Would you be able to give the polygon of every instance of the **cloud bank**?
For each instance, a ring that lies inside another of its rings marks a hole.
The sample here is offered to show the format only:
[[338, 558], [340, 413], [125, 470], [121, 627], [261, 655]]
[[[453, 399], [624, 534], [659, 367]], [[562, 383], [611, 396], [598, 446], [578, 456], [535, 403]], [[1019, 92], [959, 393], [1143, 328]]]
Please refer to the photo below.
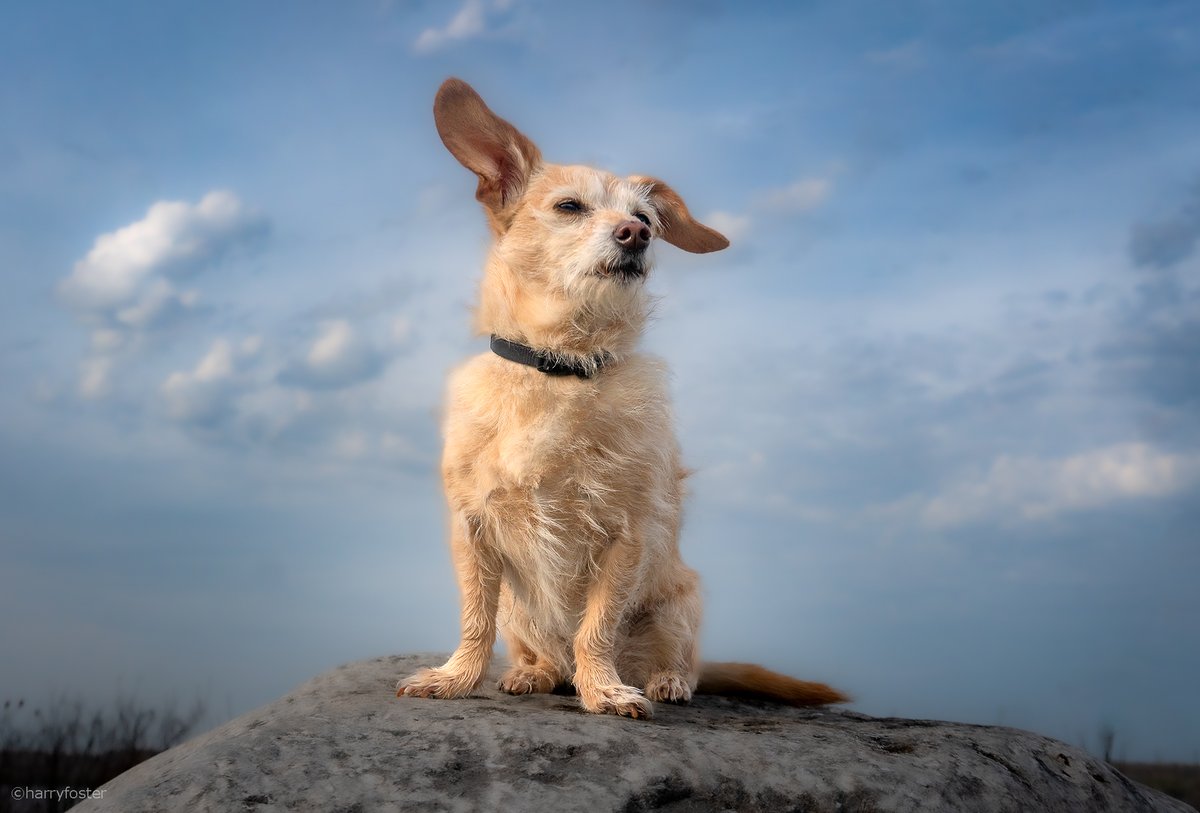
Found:
[[1102, 508], [1130, 501], [1168, 497], [1181, 492], [1196, 482], [1200, 466], [1200, 456], [1177, 454], [1160, 450], [1143, 443], [1125, 443], [1061, 458], [1001, 455], [982, 475], [957, 483], [924, 505], [921, 514], [927, 525], [946, 527], [986, 520], [1010, 521], [1014, 520], [1033, 521], [1050, 519], [1071, 512]]
[[179, 290], [176, 284], [214, 266], [235, 253], [259, 246], [271, 227], [265, 215], [243, 204], [233, 192], [215, 189], [193, 204], [183, 201], [160, 201], [153, 204], [142, 219], [96, 238], [93, 246], [56, 288], [60, 299], [91, 332], [90, 350], [81, 364], [79, 391], [85, 397], [98, 398], [110, 392], [112, 375], [120, 356], [135, 348], [146, 333], [175, 323], [196, 306], [201, 298], [197, 290]]
[[142, 219], [115, 231], [100, 235], [86, 256], [76, 263], [72, 273], [59, 284], [59, 293], [67, 304], [82, 312], [104, 315], [121, 324], [143, 326], [171, 300], [183, 298], [175, 294], [167, 279], [185, 277], [212, 265], [234, 251], [260, 239], [270, 227], [261, 214], [247, 207], [231, 191], [211, 191], [195, 204], [179, 201], [161, 201], [153, 204]]

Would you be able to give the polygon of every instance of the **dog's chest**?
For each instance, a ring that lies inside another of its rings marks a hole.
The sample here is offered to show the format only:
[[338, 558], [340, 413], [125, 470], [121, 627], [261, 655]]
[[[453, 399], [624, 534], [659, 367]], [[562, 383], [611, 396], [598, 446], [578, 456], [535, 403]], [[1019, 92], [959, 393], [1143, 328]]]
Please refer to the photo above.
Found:
[[469, 409], [452, 416], [447, 425], [446, 470], [451, 500], [470, 513], [481, 514], [507, 547], [547, 546], [569, 538], [576, 547], [601, 540], [623, 522], [627, 494], [648, 488], [643, 475], [645, 451], [654, 446], [641, 436], [648, 428], [643, 420], [648, 411], [630, 403], [625, 390], [616, 387], [612, 393], [581, 386], [573, 390], [544, 392], [507, 392], [488, 400], [470, 399]]
[[[505, 579], [518, 603], [555, 634], [570, 636], [585, 602], [588, 583], [596, 571], [597, 557], [625, 525], [622, 495], [631, 473], [614, 448], [611, 425], [617, 417], [603, 405], [589, 404], [586, 412], [570, 408], [577, 405], [560, 403], [544, 410], [510, 414], [478, 455], [476, 493], [490, 537], [503, 558]], [[597, 436], [592, 430], [603, 424], [611, 429]]]
[[578, 537], [580, 524], [591, 529], [606, 523], [602, 513], [612, 510], [611, 498], [625, 490], [637, 461], [622, 451], [629, 430], [620, 431], [620, 412], [605, 402], [589, 401], [583, 404], [568, 402], [508, 415], [477, 459], [484, 496], [491, 503], [503, 494], [521, 504], [518, 514], [507, 518], [521, 525], [522, 520], [537, 521], [549, 528], [568, 528]]
[[663, 489], [663, 474], [674, 483], [674, 441], [665, 394], [658, 385], [662, 376], [638, 375], [641, 366], [631, 363], [596, 382], [542, 380], [504, 374], [506, 361], [483, 358], [460, 372], [452, 381], [450, 408], [447, 414], [444, 465], [448, 495], [452, 508], [487, 519], [492, 527], [507, 535], [527, 538], [536, 528], [539, 538], [570, 536], [579, 541], [614, 532], [641, 503]]

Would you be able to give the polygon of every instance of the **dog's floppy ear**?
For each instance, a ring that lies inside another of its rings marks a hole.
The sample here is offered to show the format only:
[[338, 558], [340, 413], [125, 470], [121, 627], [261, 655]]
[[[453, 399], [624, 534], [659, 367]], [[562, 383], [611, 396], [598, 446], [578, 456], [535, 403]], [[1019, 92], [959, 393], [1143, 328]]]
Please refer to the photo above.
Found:
[[649, 188], [650, 199], [658, 214], [660, 235], [664, 240], [686, 251], [694, 253], [706, 253], [720, 250], [729, 247], [729, 240], [723, 235], [693, 218], [683, 200], [669, 185], [659, 179], [643, 176], [630, 176], [629, 181]]
[[449, 78], [440, 86], [434, 102], [434, 118], [441, 140], [459, 162], [478, 176], [477, 199], [494, 215], [500, 215], [522, 192], [531, 174], [541, 163], [541, 156], [537, 146], [510, 124], [492, 112], [474, 89], [461, 79]]

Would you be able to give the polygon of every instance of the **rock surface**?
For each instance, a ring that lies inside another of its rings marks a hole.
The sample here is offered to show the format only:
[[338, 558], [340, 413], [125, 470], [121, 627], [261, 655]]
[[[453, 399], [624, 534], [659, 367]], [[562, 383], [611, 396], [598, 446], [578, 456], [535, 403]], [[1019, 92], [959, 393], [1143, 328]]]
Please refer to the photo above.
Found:
[[494, 690], [499, 663], [477, 695], [453, 702], [394, 697], [394, 682], [419, 667], [443, 662], [437, 654], [381, 658], [349, 664], [314, 679], [280, 700], [155, 757], [108, 783], [102, 797], [75, 807], [80, 813], [178, 810], [461, 811], [912, 811], [1190, 811], [1188, 806], [1135, 783], [1083, 751], [1048, 738], [1013, 729], [927, 721], [873, 718], [839, 710], [805, 710], [703, 696], [687, 706], [656, 705], [653, 720], [640, 721], [585, 714], [574, 697], [557, 695], [507, 696]]

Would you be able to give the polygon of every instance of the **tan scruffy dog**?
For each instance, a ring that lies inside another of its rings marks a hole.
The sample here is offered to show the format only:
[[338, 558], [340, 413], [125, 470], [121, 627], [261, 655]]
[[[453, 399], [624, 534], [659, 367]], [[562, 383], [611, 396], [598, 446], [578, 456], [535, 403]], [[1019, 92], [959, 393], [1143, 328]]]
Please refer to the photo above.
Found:
[[485, 677], [499, 622], [512, 662], [499, 687], [512, 694], [547, 692], [570, 681], [587, 711], [648, 718], [652, 701], [684, 702], [695, 692], [751, 695], [803, 706], [842, 702], [845, 696], [823, 684], [798, 681], [749, 664], [700, 664], [696, 647], [702, 610], [696, 573], [682, 562], [678, 547], [684, 471], [673, 431], [663, 363], [636, 350], [651, 305], [644, 283], [651, 266], [647, 248], [655, 237], [695, 254], [727, 248], [727, 238], [693, 218], [678, 193], [658, 179], [640, 176], [622, 178], [587, 167], [545, 164], [536, 145], [489, 109], [469, 84], [449, 78], [437, 93], [433, 111], [440, 137], [456, 159], [479, 177], [476, 197], [484, 207], [494, 239], [484, 274], [476, 322], [479, 332], [492, 335], [492, 351], [469, 360], [451, 376], [445, 420], [444, 485], [452, 516], [450, 542], [462, 598], [462, 642], [448, 662], [400, 681], [398, 695], [451, 698], [468, 695]]

